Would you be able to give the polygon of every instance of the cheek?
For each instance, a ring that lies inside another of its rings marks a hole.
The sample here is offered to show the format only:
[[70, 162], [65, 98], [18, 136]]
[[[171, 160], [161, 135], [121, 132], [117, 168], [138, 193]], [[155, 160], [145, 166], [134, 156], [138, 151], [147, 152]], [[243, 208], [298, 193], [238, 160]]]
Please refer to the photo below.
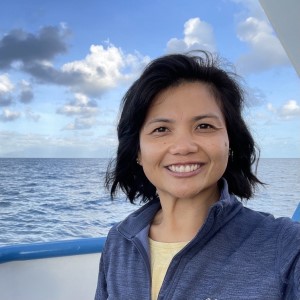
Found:
[[163, 140], [154, 140], [150, 138], [143, 136], [144, 137], [140, 137], [140, 148], [139, 155], [140, 161], [145, 163], [152, 164], [156, 164], [164, 155], [168, 146], [168, 145], [167, 141]]
[[212, 154], [213, 153], [216, 157], [220, 157], [227, 156], [229, 152], [229, 143], [227, 139], [222, 138], [220, 139], [215, 141], [208, 144], [207, 145], [207, 151]]
[[140, 147], [139, 155], [140, 161], [142, 165], [147, 164], [148, 164], [154, 161], [157, 155], [157, 147], [148, 143], [149, 144], [141, 144]]
[[212, 162], [214, 166], [214, 171], [219, 174], [223, 174], [227, 167], [229, 155], [229, 143], [225, 140], [223, 139], [217, 143], [214, 144], [210, 150], [210, 157]]

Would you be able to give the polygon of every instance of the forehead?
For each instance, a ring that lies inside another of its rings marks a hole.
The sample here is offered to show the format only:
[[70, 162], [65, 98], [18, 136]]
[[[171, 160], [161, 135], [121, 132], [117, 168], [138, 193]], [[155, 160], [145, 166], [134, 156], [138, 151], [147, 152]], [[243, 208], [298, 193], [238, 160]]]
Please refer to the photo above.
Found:
[[161, 113], [171, 115], [180, 113], [184, 115], [213, 113], [215, 114], [219, 114], [222, 119], [224, 118], [222, 111], [219, 99], [216, 98], [213, 88], [209, 85], [202, 82], [183, 82], [178, 85], [169, 87], [159, 92], [154, 98], [147, 112], [146, 119], [154, 115], [161, 114]]

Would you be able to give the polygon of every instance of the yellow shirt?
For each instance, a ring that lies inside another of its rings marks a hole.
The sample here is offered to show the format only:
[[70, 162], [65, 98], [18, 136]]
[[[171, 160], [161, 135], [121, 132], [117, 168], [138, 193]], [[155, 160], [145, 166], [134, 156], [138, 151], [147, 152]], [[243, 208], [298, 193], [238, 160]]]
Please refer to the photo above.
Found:
[[168, 268], [170, 263], [173, 258], [188, 242], [169, 243], [159, 242], [153, 240], [149, 238], [151, 262], [152, 287], [151, 296], [152, 294], [152, 300], [156, 300], [158, 296], [161, 287]]

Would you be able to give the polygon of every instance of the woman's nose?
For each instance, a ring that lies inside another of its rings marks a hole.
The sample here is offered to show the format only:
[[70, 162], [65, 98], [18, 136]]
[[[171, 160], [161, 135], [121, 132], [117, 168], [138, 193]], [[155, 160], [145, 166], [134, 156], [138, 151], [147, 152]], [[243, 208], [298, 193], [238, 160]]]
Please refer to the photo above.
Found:
[[181, 135], [176, 137], [170, 146], [169, 150], [171, 154], [176, 155], [186, 155], [190, 153], [193, 153], [198, 151], [198, 145], [193, 139], [191, 135], [187, 134], [183, 134]]

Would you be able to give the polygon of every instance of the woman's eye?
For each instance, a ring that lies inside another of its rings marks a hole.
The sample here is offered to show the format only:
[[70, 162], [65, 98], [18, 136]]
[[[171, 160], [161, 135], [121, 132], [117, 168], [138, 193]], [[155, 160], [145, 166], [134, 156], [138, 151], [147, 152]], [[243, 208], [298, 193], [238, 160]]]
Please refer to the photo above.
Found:
[[166, 127], [159, 127], [157, 128], [152, 132], [160, 133], [165, 132], [168, 130]]
[[211, 125], [206, 123], [201, 123], [203, 124], [199, 124], [197, 127], [197, 129], [202, 130], [213, 130], [214, 128], [215, 127]]

